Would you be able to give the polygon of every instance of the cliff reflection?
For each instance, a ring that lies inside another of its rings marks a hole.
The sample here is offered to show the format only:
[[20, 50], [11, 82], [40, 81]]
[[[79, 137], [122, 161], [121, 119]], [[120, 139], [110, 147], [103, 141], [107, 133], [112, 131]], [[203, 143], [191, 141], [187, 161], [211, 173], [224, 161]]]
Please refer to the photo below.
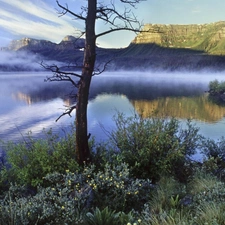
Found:
[[143, 100], [131, 100], [132, 103], [137, 112], [144, 117], [150, 117], [153, 113], [159, 116], [165, 116], [174, 117], [182, 119], [187, 119], [185, 118], [194, 119], [206, 122], [215, 122], [222, 119], [225, 114], [225, 107], [220, 106], [208, 100], [208, 96], [205, 94], [200, 96], [194, 97], [173, 97], [159, 98], [151, 101]]
[[56, 98], [60, 98], [62, 99], [65, 106], [68, 107], [74, 103], [74, 102], [70, 97], [66, 98], [66, 96], [63, 97], [63, 98], [60, 96], [56, 97], [56, 96], [49, 97], [49, 96], [42, 97], [38, 95], [31, 95], [20, 92], [16, 92], [18, 93], [12, 94], [12, 97], [17, 100], [27, 102], [25, 103], [29, 105], [34, 104], [42, 101], [46, 101], [51, 100]]
[[[148, 117], [154, 114], [155, 115], [160, 117], [163, 116], [174, 117], [182, 119], [195, 119], [200, 121], [209, 122], [215, 122], [221, 120], [225, 115], [225, 107], [217, 104], [209, 100], [207, 94], [192, 97], [191, 96], [187, 97], [180, 97], [182, 96], [174, 97], [175, 96], [167, 97], [160, 97], [156, 99], [150, 100], [135, 100], [129, 99], [135, 109], [138, 113], [144, 117]], [[45, 100], [39, 96], [33, 96], [19, 92], [13, 95], [15, 99], [23, 101], [29, 105]], [[73, 100], [64, 96], [64, 98], [59, 97], [63, 100], [64, 106], [68, 107], [73, 104]], [[102, 94], [96, 96], [93, 100], [99, 98], [97, 97], [102, 96]], [[109, 94], [113, 98], [115, 94]]]

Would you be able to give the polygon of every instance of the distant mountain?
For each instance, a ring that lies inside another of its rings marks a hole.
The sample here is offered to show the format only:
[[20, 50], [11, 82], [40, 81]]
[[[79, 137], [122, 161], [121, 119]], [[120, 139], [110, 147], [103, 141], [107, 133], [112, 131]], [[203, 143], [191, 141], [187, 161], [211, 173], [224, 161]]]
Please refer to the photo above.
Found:
[[84, 39], [79, 39], [72, 36], [67, 36], [58, 44], [44, 40], [40, 40], [29, 38], [23, 38], [19, 40], [13, 40], [9, 45], [7, 48], [10, 51], [25, 51], [30, 52], [35, 54], [39, 54], [45, 57], [46, 58], [54, 60], [65, 61], [69, 58], [70, 58], [71, 53], [73, 55], [75, 54], [82, 55], [78, 53], [83, 50], [84, 46]]
[[[208, 24], [176, 25], [146, 24], [143, 29], [135, 38], [128, 47], [120, 49], [107, 49], [96, 47], [97, 51], [97, 64], [99, 65], [112, 60], [109, 69], [148, 69], [179, 70], [183, 69], [192, 70], [213, 69], [214, 70], [225, 70], [225, 22], [222, 21], [214, 23]], [[82, 64], [82, 59], [85, 39], [78, 39], [72, 36], [67, 36], [58, 44], [43, 40], [39, 40], [28, 38], [12, 41], [7, 48], [8, 51], [14, 51], [18, 52], [23, 51], [34, 53], [41, 58], [58, 61], [66, 63], [71, 63]]]

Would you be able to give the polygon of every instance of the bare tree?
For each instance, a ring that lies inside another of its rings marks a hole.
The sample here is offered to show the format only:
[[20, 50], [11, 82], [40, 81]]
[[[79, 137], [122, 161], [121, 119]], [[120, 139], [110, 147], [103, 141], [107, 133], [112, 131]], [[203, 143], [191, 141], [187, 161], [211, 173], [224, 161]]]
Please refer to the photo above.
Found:
[[[54, 72], [54, 74], [49, 80], [62, 80], [71, 82], [74, 87], [78, 89], [76, 96], [76, 104], [68, 109], [63, 115], [72, 113], [73, 109], [76, 109], [76, 117], [75, 121], [76, 129], [76, 153], [79, 164], [82, 164], [91, 161], [91, 156], [88, 143], [89, 136], [87, 128], [87, 108], [89, 95], [89, 91], [92, 78], [96, 73], [101, 73], [101, 71], [95, 69], [96, 55], [96, 40], [100, 37], [116, 31], [126, 30], [129, 31], [139, 32], [141, 28], [141, 25], [134, 14], [133, 14], [131, 9], [135, 7], [136, 4], [145, 0], [109, 0], [107, 4], [102, 0], [87, 0], [87, 5], [82, 7], [79, 13], [73, 12], [67, 5], [63, 5], [58, 1], [56, 1], [61, 10], [60, 15], [70, 14], [75, 18], [84, 22], [84, 31], [81, 33], [85, 35], [85, 43], [83, 61], [81, 68], [81, 74], [66, 72], [57, 66], [51, 66], [47, 68]], [[106, 30], [97, 34], [95, 31], [97, 21], [103, 21], [105, 24]], [[116, 2], [124, 7], [122, 11], [118, 10], [116, 6]], [[78, 78], [78, 81], [75, 81], [74, 77]]]

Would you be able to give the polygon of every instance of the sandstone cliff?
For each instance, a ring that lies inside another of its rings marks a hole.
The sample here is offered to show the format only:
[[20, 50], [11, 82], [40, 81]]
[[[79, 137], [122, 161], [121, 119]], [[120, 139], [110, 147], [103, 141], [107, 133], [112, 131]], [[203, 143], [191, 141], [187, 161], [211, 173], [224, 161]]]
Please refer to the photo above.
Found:
[[150, 24], [146, 24], [143, 28], [143, 32], [137, 35], [135, 39], [132, 42], [132, 44], [156, 44], [162, 47], [171, 48], [178, 48], [190, 49], [194, 50], [203, 51], [210, 54], [221, 54], [225, 55], [225, 21], [222, 21], [214, 23], [206, 24], [202, 24], [196, 25], [198, 24], [186, 25], [170, 25]]
[[32, 50], [44, 49], [53, 48], [57, 45], [56, 44], [49, 41], [44, 40], [40, 40], [29, 38], [23, 38], [19, 40], [14, 40], [9, 44], [8, 49], [9, 50], [13, 51], [17, 51], [26, 48]]

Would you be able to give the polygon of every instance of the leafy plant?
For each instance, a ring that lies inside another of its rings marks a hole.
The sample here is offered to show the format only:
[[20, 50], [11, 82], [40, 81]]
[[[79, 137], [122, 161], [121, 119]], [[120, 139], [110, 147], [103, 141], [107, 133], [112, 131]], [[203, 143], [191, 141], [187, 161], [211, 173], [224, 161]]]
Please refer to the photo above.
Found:
[[133, 176], [141, 178], [148, 178], [155, 182], [160, 179], [161, 176], [167, 174], [173, 175], [181, 179], [188, 176], [186, 169], [186, 164], [190, 163], [189, 157], [193, 155], [201, 142], [201, 135], [197, 134], [199, 129], [192, 125], [191, 121], [187, 120], [186, 128], [182, 129], [177, 119], [147, 118], [145, 119], [137, 115], [130, 117], [126, 117], [122, 114], [118, 114], [115, 120], [117, 129], [109, 133], [113, 146], [117, 149], [118, 153], [126, 163], [128, 163], [131, 169]]
[[221, 81], [220, 83], [217, 79], [215, 80], [210, 82], [209, 85], [209, 93], [213, 95], [216, 94], [221, 94], [225, 93], [225, 81]]
[[116, 213], [116, 212], [111, 210], [107, 207], [102, 210], [101, 210], [98, 208], [95, 209], [93, 213], [89, 212], [86, 215], [85, 219], [85, 223], [88, 225], [117, 225], [119, 222], [119, 217], [120, 213]]
[[36, 187], [41, 184], [43, 184], [43, 177], [50, 173], [56, 172], [63, 173], [66, 169], [75, 170], [79, 167], [76, 161], [74, 136], [73, 132], [70, 136], [68, 133], [67, 137], [60, 138], [52, 133], [51, 129], [49, 132], [45, 133], [46, 138], [35, 140], [30, 134], [27, 139], [22, 142], [14, 144], [15, 143], [9, 143], [7, 147], [7, 159], [10, 166], [9, 170], [9, 174], [12, 174], [11, 182], [17, 182], [15, 183]]
[[44, 179], [49, 186], [45, 188], [41, 187], [37, 188], [37, 193], [33, 195], [25, 193], [22, 189], [18, 188], [19, 186], [11, 185], [10, 190], [6, 194], [4, 198], [0, 200], [0, 212], [1, 224], [10, 224], [10, 223], [18, 225], [31, 224], [79, 224], [79, 225], [83, 223], [83, 215], [90, 209], [91, 189], [87, 187], [86, 180], [80, 174], [76, 174], [68, 171], [63, 174], [55, 173], [47, 175]]
[[211, 173], [221, 178], [221, 179], [225, 179], [225, 154], [224, 150], [225, 146], [225, 138], [223, 137], [222, 136], [219, 140], [207, 139], [204, 140], [202, 145], [202, 149], [201, 151], [204, 157], [202, 169], [203, 169], [209, 173]]
[[[139, 179], [137, 178], [132, 178], [130, 175], [130, 171], [128, 166], [126, 163], [122, 163], [119, 165], [114, 165], [106, 164], [103, 170], [95, 171], [95, 166], [87, 167], [84, 169], [83, 173], [86, 177], [88, 184], [92, 188], [93, 194], [93, 204], [97, 207], [101, 208], [107, 205], [112, 210], [128, 212], [133, 209], [141, 209], [141, 206], [148, 200], [149, 196], [152, 186], [150, 180]], [[138, 200], [142, 204], [136, 204]]]

